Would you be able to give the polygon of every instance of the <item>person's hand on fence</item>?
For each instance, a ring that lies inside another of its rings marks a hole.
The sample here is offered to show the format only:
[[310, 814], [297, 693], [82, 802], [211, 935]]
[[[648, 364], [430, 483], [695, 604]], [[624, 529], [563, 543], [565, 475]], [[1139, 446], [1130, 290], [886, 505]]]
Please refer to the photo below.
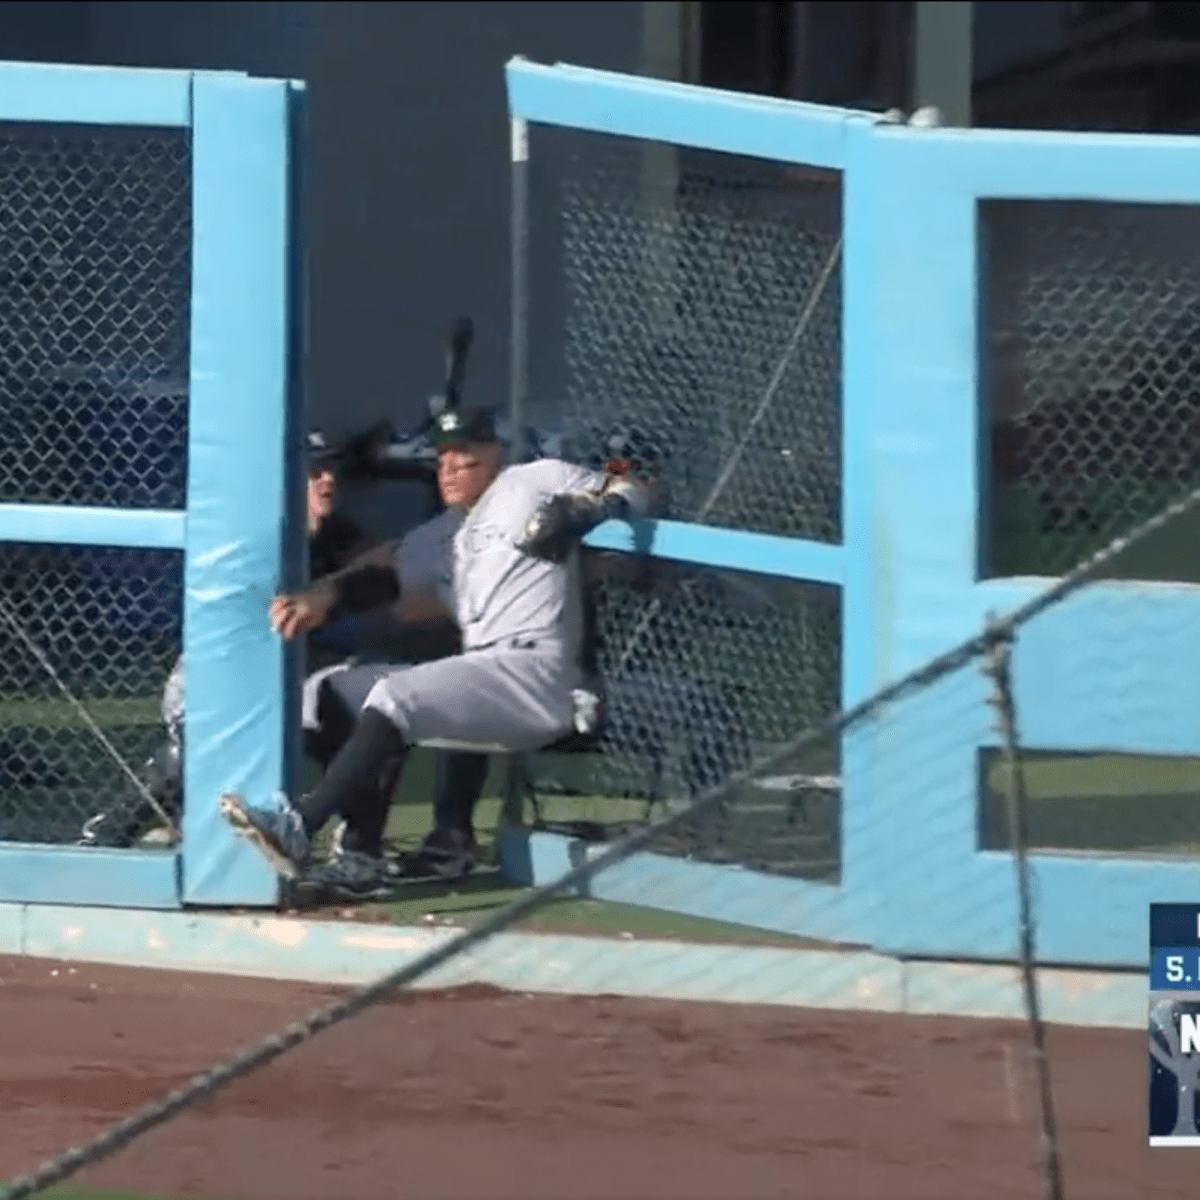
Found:
[[335, 590], [322, 582], [299, 593], [277, 595], [270, 604], [269, 615], [272, 628], [286, 640], [320, 627], [330, 618], [336, 599]]

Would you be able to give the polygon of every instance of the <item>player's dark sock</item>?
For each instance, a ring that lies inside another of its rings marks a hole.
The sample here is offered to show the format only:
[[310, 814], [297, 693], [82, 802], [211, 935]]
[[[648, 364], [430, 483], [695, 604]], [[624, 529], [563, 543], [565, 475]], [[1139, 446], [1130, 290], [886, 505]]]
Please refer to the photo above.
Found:
[[392, 800], [403, 768], [405, 755], [401, 755], [387, 762], [381, 771], [379, 787], [371, 794], [360, 796], [349, 812], [343, 811], [346, 821], [341, 840], [342, 850], [379, 858], [383, 853], [383, 837]]
[[455, 829], [464, 833], [470, 838], [473, 834], [473, 815], [487, 780], [490, 761], [486, 754], [447, 751], [438, 754], [438, 790], [434, 808], [434, 826], [438, 829]]
[[326, 770], [352, 735], [356, 727], [359, 714], [351, 709], [342, 696], [331, 685], [330, 679], [326, 678], [322, 683], [318, 692], [317, 707], [317, 729], [304, 729], [303, 741], [305, 754]]
[[[383, 714], [373, 709], [365, 709], [354, 732], [329, 765], [322, 780], [313, 791], [296, 806], [301, 815], [306, 833], [312, 838], [334, 815], [343, 814], [360, 824], [379, 808], [379, 796], [387, 777], [397, 778], [407, 751], [407, 744], [399, 729]], [[364, 806], [369, 806], [368, 812], [363, 812]]]

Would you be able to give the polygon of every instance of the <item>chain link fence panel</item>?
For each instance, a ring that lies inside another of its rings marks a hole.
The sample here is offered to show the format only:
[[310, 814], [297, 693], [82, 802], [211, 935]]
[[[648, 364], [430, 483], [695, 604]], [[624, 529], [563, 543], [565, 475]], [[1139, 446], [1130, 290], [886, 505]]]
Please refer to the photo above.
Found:
[[[596, 751], [573, 764], [556, 755], [541, 755], [535, 777], [541, 815], [550, 822], [564, 818], [615, 826], [666, 816], [784, 743], [793, 730], [818, 725], [838, 709], [840, 693], [840, 593], [834, 587], [616, 554], [588, 553], [589, 596], [595, 606], [597, 667], [605, 690], [604, 722]], [[779, 776], [750, 783], [700, 822], [686, 825], [655, 843], [657, 852], [743, 866], [772, 873], [836, 879], [840, 862], [839, 818], [840, 792], [838, 744], [835, 739], [812, 749]]]
[[611, 437], [628, 437], [663, 460], [673, 518], [836, 543], [841, 538], [841, 186], [838, 173], [537, 125], [531, 132], [531, 415], [535, 424], [561, 426], [580, 460], [604, 454]]
[[166, 736], [161, 714], [162, 691], [181, 646], [183, 599], [183, 552], [0, 543], [0, 593], [5, 602], [0, 618], [0, 841], [70, 844], [79, 838], [84, 819], [129, 797], [133, 785], [58, 684], [63, 684], [129, 766], [136, 770]]
[[177, 509], [186, 505], [191, 232], [190, 142], [186, 130], [0, 123], [0, 369], [0, 502]]
[[[525, 416], [543, 438], [543, 451], [595, 466], [614, 456], [631, 456], [662, 472], [668, 519], [836, 543], [841, 539], [841, 191], [838, 173], [537, 125], [530, 130], [530, 401]], [[589, 552], [589, 595], [596, 614], [596, 645], [606, 705], [604, 732], [595, 754], [537, 756], [534, 784], [540, 818], [597, 836], [670, 812], [742, 768], [797, 727], [815, 724], [836, 710], [840, 699], [840, 597], [837, 588], [659, 560]], [[840, 868], [838, 748], [835, 741], [779, 777], [747, 787], [700, 823], [686, 823], [655, 846], [662, 853], [822, 879], [836, 879]]]
[[[1200, 209], [1192, 207], [1037, 201], [989, 201], [980, 205], [985, 260], [984, 287], [986, 341], [985, 382], [991, 442], [991, 480], [987, 502], [985, 575], [1056, 575], [1200, 483]], [[1183, 521], [1118, 564], [1118, 573], [1133, 578], [1195, 580], [1200, 576], [1191, 547], [1200, 531], [1194, 518]]]

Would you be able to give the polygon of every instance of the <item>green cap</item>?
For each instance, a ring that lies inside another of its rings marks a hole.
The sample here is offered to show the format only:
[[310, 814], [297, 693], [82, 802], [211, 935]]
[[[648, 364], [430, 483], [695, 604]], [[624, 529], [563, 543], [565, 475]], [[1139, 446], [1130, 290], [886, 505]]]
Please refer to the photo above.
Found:
[[439, 448], [450, 445], [475, 444], [488, 444], [498, 441], [494, 418], [488, 410], [479, 408], [470, 409], [448, 409], [439, 414], [433, 423], [430, 436], [434, 446]]

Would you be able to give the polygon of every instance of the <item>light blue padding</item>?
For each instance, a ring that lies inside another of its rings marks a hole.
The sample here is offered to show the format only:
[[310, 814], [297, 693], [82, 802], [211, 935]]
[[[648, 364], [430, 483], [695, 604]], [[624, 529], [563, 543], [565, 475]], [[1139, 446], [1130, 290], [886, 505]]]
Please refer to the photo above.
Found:
[[185, 636], [187, 705], [186, 808], [184, 819], [184, 899], [191, 904], [274, 904], [279, 891], [276, 878], [253, 849], [237, 839], [216, 808], [219, 793], [233, 789], [255, 804], [269, 804], [286, 783], [282, 646], [268, 626], [267, 607], [280, 579], [283, 552], [289, 316], [289, 89], [287, 83], [197, 73], [193, 89], [194, 228]]
[[507, 64], [506, 71], [510, 115], [527, 121], [839, 170], [844, 165], [846, 121], [853, 111], [568, 66], [547, 66], [514, 59]]
[[[860, 703], [879, 687], [876, 616], [877, 588], [887, 585], [875, 544], [874, 465], [871, 453], [875, 395], [880, 385], [873, 346], [877, 321], [874, 270], [877, 253], [875, 208], [880, 198], [874, 181], [873, 122], [857, 118], [847, 124], [847, 163], [843, 179], [842, 396], [842, 527], [844, 544], [842, 606], [842, 708]], [[873, 753], [871, 729], [859, 726], [843, 734], [841, 748], [841, 887], [853, 903], [855, 941], [868, 941], [869, 915], [881, 902], [879, 860], [886, 850], [880, 843], [869, 770]]]
[[598, 526], [585, 540], [587, 545], [595, 549], [642, 553], [659, 558], [688, 561], [719, 568], [760, 573], [832, 584], [842, 583], [843, 547], [807, 540], [665, 520], [629, 522], [612, 520]]
[[0, 843], [0, 900], [19, 903], [81, 905], [157, 909], [179, 908], [179, 855], [165, 851], [120, 850]]
[[104, 125], [187, 127], [191, 119], [190, 74], [184, 71], [117, 69], [106, 67], [86, 67], [7, 62], [0, 64], [0, 120], [16, 122], [53, 122]]
[[25, 908], [19, 903], [7, 903], [0, 899], [0, 955], [17, 955], [25, 953], [24, 924]]
[[[874, 144], [874, 318], [850, 351], [872, 356], [878, 385], [869, 443], [873, 484], [873, 628], [858, 635], [873, 639], [877, 683], [898, 677], [979, 629], [989, 612], [1004, 613], [1049, 583], [1029, 579], [977, 582], [979, 467], [977, 198], [1015, 196], [1190, 202], [1200, 201], [1200, 152], [1193, 140], [876, 129], [870, 135]], [[873, 907], [872, 946], [886, 952], [924, 956], [1010, 958], [1016, 953], [1016, 892], [1010, 855], [978, 852], [979, 749], [996, 741], [988, 681], [977, 665], [891, 708], [863, 733], [872, 750], [857, 782], [868, 790], [877, 842], [877, 887], [889, 903]], [[1200, 589], [1185, 585], [1095, 584], [1040, 617], [1020, 632], [1013, 661], [1021, 744], [1041, 749], [1200, 754], [1199, 687], [1186, 667], [1200, 651]], [[1200, 895], [1200, 863], [1039, 854], [1034, 857], [1038, 956], [1045, 962], [1144, 967], [1148, 903]], [[864, 285], [848, 252], [847, 292]]]
[[106, 508], [86, 508], [25, 504], [0, 504], [0, 541], [170, 549], [182, 549], [185, 544], [186, 516], [183, 511], [168, 511]]
[[[509, 989], [552, 993], [654, 997], [698, 1001], [1023, 1019], [1024, 1011], [1020, 977], [1014, 968], [978, 964], [902, 961], [863, 951], [732, 945], [706, 945], [656, 939], [615, 939], [518, 932], [500, 932], [469, 952], [452, 958], [413, 984], [418, 988], [484, 983]], [[451, 940], [457, 930], [377, 925], [262, 915], [134, 912], [58, 905], [0, 905], [0, 951], [58, 963], [92, 962], [353, 985], [369, 983]], [[1146, 973], [1044, 969], [1038, 973], [1043, 1015], [1051, 1023], [1145, 1029]]]
[[[860, 944], [863, 918], [853, 907], [858, 897], [837, 886], [764, 874], [735, 867], [690, 861], [644, 852], [599, 873], [587, 884], [586, 897], [674, 912], [701, 918], [841, 944]], [[504, 827], [500, 828], [502, 864], [523, 865], [527, 875], [509, 876], [517, 882], [543, 886], [572, 869], [576, 852], [595, 857], [608, 847], [586, 844], [555, 834]]]
[[888, 173], [898, 172], [909, 180], [923, 180], [931, 195], [935, 191], [982, 199], [1027, 198], [1031, 199], [1192, 204], [1197, 201], [1200, 172], [1200, 140], [1194, 136], [1067, 133], [985, 130], [917, 129], [900, 126], [879, 127], [880, 167]]

